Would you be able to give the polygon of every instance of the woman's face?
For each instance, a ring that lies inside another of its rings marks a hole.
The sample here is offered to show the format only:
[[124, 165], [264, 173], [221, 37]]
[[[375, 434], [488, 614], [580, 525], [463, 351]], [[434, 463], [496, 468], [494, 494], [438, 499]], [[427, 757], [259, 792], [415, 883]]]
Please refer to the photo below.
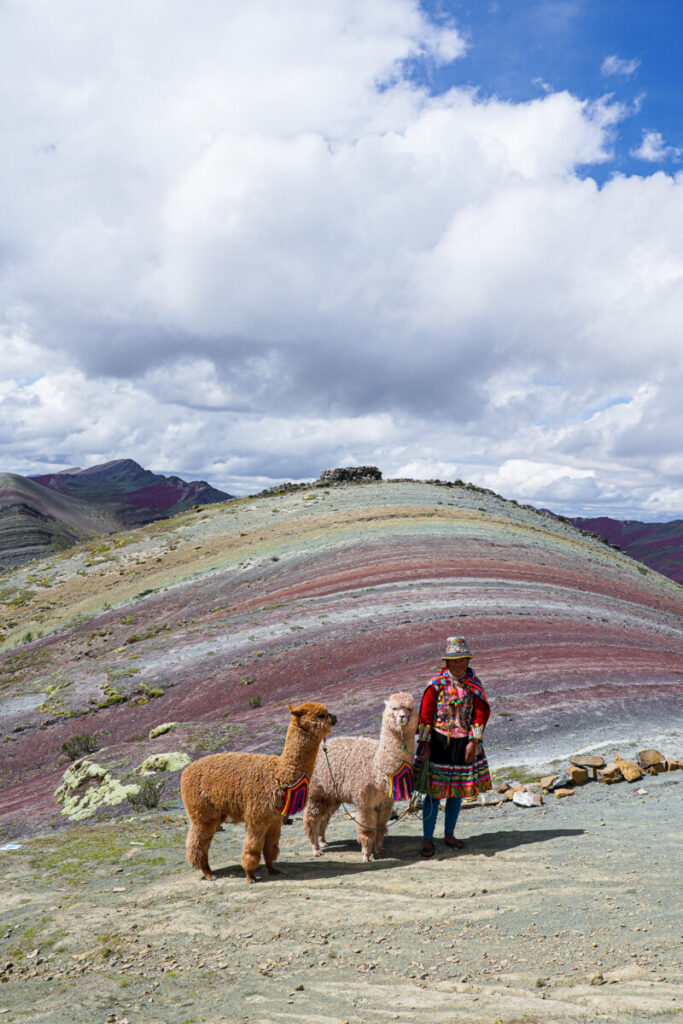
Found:
[[469, 660], [467, 657], [458, 657], [456, 658], [449, 658], [445, 659], [447, 667], [451, 673], [456, 678], [463, 678], [466, 672], [468, 666]]

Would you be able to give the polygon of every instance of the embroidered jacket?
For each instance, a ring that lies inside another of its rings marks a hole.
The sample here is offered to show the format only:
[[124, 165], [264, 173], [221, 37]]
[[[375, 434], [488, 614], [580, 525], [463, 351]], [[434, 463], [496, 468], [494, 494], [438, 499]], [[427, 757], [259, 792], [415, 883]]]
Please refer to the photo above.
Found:
[[[417, 738], [421, 741], [429, 741], [433, 727], [447, 733], [459, 726], [469, 739], [481, 740], [485, 726], [490, 714], [490, 709], [482, 684], [469, 667], [465, 678], [462, 682], [456, 681], [445, 665], [436, 677], [432, 678], [425, 691], [421, 703]], [[465, 691], [464, 699], [455, 698], [456, 685]]]

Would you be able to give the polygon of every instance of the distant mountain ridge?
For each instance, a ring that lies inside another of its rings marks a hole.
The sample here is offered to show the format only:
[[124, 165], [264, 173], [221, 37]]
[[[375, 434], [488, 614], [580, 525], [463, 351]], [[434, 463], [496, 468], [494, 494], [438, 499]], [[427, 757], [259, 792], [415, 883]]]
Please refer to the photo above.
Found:
[[13, 474], [0, 474], [0, 568], [11, 568], [101, 534], [108, 534], [122, 528], [129, 529], [172, 516], [200, 504], [210, 504], [230, 500], [232, 496], [213, 487], [205, 481], [185, 481], [175, 475], [167, 477], [147, 470], [131, 459], [121, 459], [84, 469], [79, 468], [28, 478]]
[[622, 521], [603, 516], [594, 518], [572, 517], [568, 521], [579, 528], [599, 535], [620, 548], [627, 554], [680, 584], [683, 584], [683, 520], [676, 520], [666, 523], [648, 523], [630, 520]]
[[88, 468], [37, 476], [32, 478], [38, 483], [62, 494], [97, 504], [113, 505], [118, 522], [125, 527], [133, 527], [173, 515], [199, 504], [208, 504], [229, 500], [232, 496], [213, 487], [205, 481], [198, 480], [187, 482], [176, 476], [166, 476], [147, 470], [131, 459], [121, 459]]

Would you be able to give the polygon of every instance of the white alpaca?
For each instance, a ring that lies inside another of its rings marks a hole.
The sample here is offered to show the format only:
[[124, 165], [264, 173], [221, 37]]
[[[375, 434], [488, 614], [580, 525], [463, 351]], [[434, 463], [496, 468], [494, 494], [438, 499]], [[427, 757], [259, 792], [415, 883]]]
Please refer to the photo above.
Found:
[[312, 844], [315, 856], [320, 856], [325, 845], [325, 831], [330, 818], [342, 803], [355, 805], [358, 839], [362, 847], [363, 861], [373, 860], [373, 845], [378, 856], [383, 854], [383, 840], [394, 803], [391, 778], [406, 763], [412, 765], [418, 715], [412, 697], [406, 693], [397, 693], [386, 702], [379, 741], [362, 737], [333, 737], [327, 743], [327, 759], [322, 748], [318, 753], [303, 819], [305, 833]]

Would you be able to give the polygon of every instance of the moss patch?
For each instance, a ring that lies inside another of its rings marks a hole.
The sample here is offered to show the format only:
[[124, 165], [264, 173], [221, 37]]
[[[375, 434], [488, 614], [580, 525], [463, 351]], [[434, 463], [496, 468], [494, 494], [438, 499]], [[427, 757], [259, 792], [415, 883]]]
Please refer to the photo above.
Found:
[[109, 771], [102, 766], [84, 758], [66, 770], [62, 778], [62, 782], [54, 794], [57, 800], [62, 806], [62, 814], [68, 816], [70, 820], [82, 820], [92, 816], [100, 807], [115, 806], [127, 799], [129, 795], [137, 793], [139, 787], [135, 784], [125, 785], [111, 775]]
[[149, 733], [149, 738], [150, 740], [169, 732], [176, 728], [179, 723], [177, 722], [169, 722], [161, 724], [154, 728]]
[[141, 764], [137, 770], [140, 774], [149, 775], [164, 771], [177, 771], [187, 766], [190, 762], [190, 757], [182, 750], [173, 752], [154, 754], [149, 757]]

